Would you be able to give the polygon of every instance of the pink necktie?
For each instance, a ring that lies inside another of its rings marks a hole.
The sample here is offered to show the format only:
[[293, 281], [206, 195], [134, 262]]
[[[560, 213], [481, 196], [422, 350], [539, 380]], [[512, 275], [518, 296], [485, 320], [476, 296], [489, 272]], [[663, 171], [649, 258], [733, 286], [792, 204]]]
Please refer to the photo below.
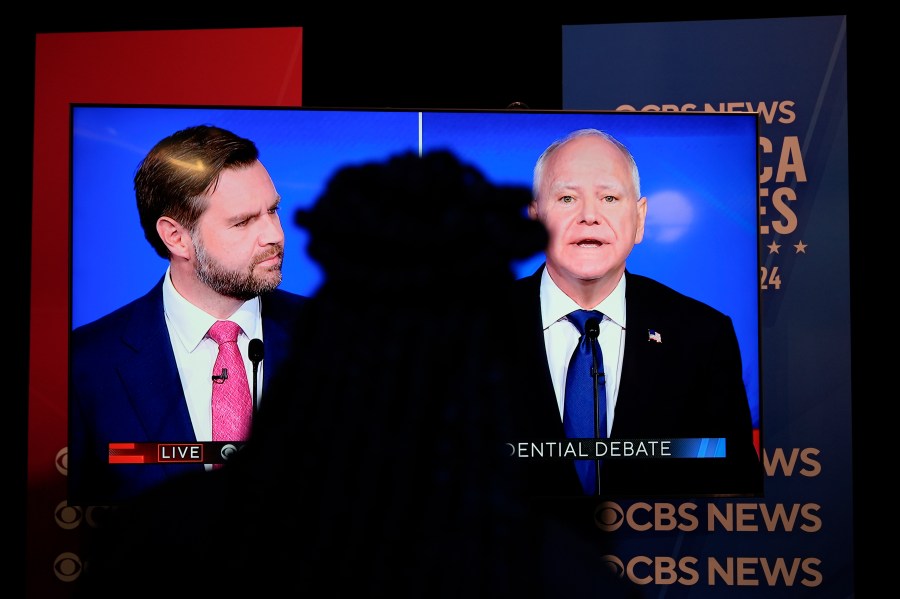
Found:
[[244, 363], [237, 342], [238, 335], [241, 330], [239, 325], [231, 321], [218, 321], [209, 329], [209, 337], [218, 343], [219, 349], [212, 376], [212, 441], [243, 441], [248, 438], [251, 423], [252, 401]]

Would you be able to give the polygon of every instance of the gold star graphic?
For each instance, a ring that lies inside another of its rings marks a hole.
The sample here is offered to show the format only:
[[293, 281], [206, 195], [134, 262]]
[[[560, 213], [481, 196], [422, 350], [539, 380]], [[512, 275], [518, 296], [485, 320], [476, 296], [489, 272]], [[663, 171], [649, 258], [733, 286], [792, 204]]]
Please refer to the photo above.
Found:
[[767, 246], [770, 254], [776, 253], [777, 255], [779, 252], [779, 248], [782, 246], [773, 241], [770, 245]]
[[794, 245], [796, 252], [794, 253], [806, 253], [806, 249], [808, 244], [804, 244], [801, 239], [799, 243]]

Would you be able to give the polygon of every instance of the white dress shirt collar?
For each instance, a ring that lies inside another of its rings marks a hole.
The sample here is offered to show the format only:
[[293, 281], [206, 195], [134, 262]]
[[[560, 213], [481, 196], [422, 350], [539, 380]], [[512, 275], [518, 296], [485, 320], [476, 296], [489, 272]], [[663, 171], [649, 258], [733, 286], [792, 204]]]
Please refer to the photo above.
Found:
[[[174, 340], [181, 344], [184, 350], [189, 353], [193, 352], [205, 337], [209, 329], [218, 319], [194, 305], [182, 296], [174, 287], [171, 281], [168, 268], [163, 281], [163, 299], [165, 310], [169, 320], [170, 331], [174, 334]], [[260, 315], [260, 300], [258, 296], [245, 302], [227, 319], [236, 322], [242, 329], [248, 338], [262, 338], [262, 331]]]
[[[553, 280], [545, 266], [542, 272], [540, 286], [542, 325], [545, 330], [575, 310], [582, 308], [562, 291]], [[624, 273], [613, 291], [596, 306], [590, 309], [602, 312], [606, 318], [625, 329], [625, 298], [626, 278]]]

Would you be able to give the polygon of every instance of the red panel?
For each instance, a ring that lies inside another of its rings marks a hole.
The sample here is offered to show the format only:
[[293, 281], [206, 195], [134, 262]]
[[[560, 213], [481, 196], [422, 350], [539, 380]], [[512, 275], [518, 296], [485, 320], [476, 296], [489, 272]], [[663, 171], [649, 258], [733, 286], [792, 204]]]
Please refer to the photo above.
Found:
[[[301, 106], [302, 28], [276, 28], [40, 34], [36, 35], [31, 299], [28, 448], [28, 596], [66, 597], [71, 594], [71, 583], [83, 566], [79, 558], [80, 533], [94, 524], [103, 509], [83, 511], [66, 507], [67, 352], [69, 277], [69, 103], [87, 103], [264, 106]], [[98, 240], [98, 256], [104, 249]]]

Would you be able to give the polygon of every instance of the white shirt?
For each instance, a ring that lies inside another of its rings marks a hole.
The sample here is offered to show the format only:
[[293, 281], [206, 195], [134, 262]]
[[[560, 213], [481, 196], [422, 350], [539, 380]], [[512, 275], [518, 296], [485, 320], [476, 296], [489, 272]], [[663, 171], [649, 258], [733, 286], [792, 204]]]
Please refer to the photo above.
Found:
[[[212, 372], [218, 352], [218, 344], [207, 336], [208, 330], [218, 319], [195, 306], [178, 293], [171, 282], [170, 273], [167, 269], [163, 285], [163, 302], [166, 323], [193, 428], [197, 441], [212, 441], [211, 395], [212, 391]], [[249, 339], [257, 338], [262, 340], [261, 312], [259, 296], [247, 301], [227, 319], [238, 323], [242, 330], [238, 337], [238, 343], [247, 372], [247, 379], [252, 386], [253, 368], [248, 356]], [[261, 363], [257, 372], [257, 398], [261, 397], [262, 367]]]
[[[544, 267], [540, 287], [540, 301], [545, 344], [550, 373], [557, 399], [561, 421], [564, 411], [566, 377], [569, 363], [580, 337], [579, 329], [566, 318], [569, 313], [582, 308], [559, 288], [550, 276], [548, 270]], [[612, 428], [618, 390], [620, 381], [622, 358], [624, 350], [626, 314], [625, 299], [625, 279], [623, 275], [613, 292], [598, 305], [590, 309], [602, 312], [604, 316], [600, 324], [598, 339], [603, 357], [603, 370], [606, 375], [607, 419], [607, 437]]]

